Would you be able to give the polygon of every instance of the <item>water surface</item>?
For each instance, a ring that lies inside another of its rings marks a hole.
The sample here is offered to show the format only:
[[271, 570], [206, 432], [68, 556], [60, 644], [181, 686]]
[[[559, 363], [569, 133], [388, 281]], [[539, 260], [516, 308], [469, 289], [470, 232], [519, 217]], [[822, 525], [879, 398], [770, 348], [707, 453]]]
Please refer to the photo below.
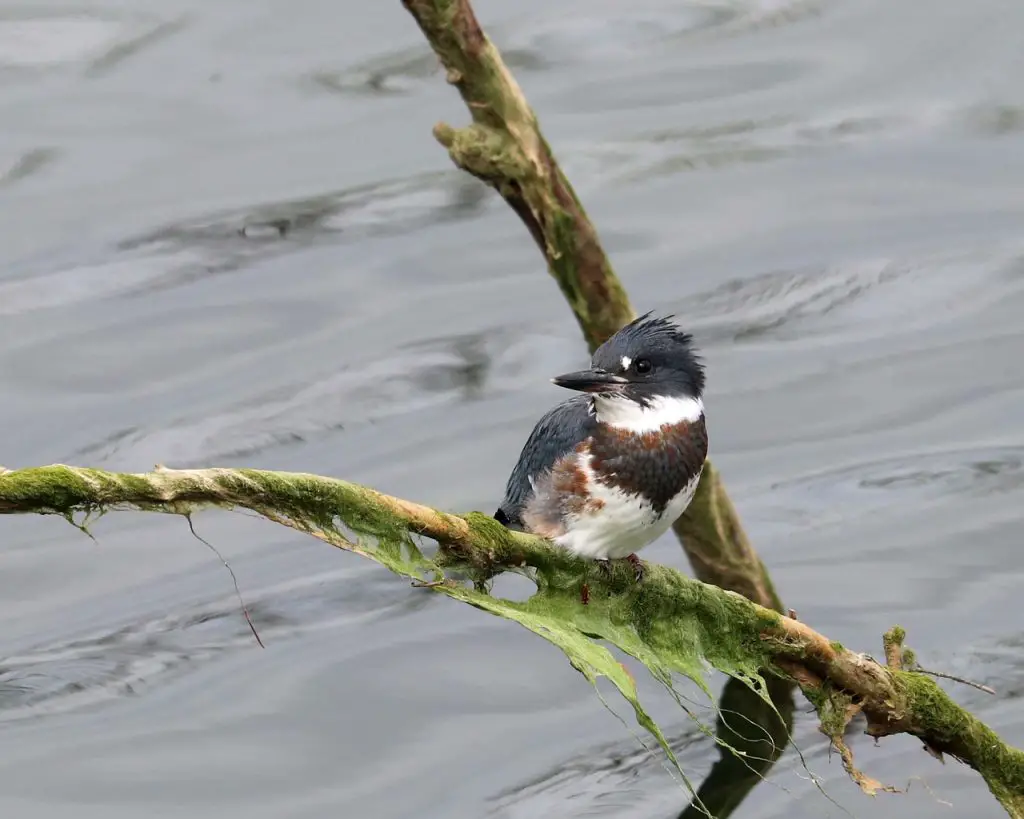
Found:
[[[1020, 538], [1024, 479], [1024, 156], [1020, 3], [889, 0], [667, 2], [478, 2], [477, 10], [531, 99], [638, 309], [675, 310], [697, 336], [709, 368], [708, 412], [714, 457], [785, 602], [834, 640], [878, 654], [883, 630], [899, 621], [924, 664], [988, 682], [998, 697], [957, 687], [955, 695], [1015, 744], [1024, 745]], [[0, 429], [0, 462], [9, 468], [65, 461], [116, 470], [215, 464], [318, 471], [450, 509], [492, 509], [531, 423], [561, 395], [547, 378], [586, 361], [584, 342], [522, 226], [497, 198], [454, 170], [429, 133], [435, 121], [467, 118], [400, 3], [293, 2], [72, 0], [61, 4], [0, 3]], [[3, 519], [0, 532], [0, 810], [26, 817], [396, 817], [675, 816], [686, 793], [627, 725], [612, 716], [555, 649], [509, 624], [411, 588], [374, 566], [248, 516], [204, 512], [196, 528], [232, 561], [268, 650], [258, 649], [240, 616], [228, 574], [181, 520], [120, 513], [98, 523], [95, 544], [58, 519]], [[952, 762], [941, 767], [908, 738], [852, 741], [863, 767], [909, 792], [872, 802], [855, 791], [805, 712], [798, 717], [796, 739], [827, 794], [856, 816], [1002, 815], [977, 776]], [[790, 751], [736, 815], [750, 818], [839, 816]], [[647, 684], [643, 693], [697, 780], [716, 754], [673, 704]], [[686, 567], [670, 535], [650, 548], [650, 559]]]

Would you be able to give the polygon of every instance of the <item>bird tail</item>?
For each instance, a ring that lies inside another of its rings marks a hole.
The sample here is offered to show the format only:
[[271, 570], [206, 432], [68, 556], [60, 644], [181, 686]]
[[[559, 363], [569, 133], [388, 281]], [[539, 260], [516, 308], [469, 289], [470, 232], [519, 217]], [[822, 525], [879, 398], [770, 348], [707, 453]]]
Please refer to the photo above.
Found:
[[501, 507], [495, 513], [493, 517], [500, 523], [510, 529], [518, 531], [523, 531], [522, 523], [517, 519], [513, 520]]

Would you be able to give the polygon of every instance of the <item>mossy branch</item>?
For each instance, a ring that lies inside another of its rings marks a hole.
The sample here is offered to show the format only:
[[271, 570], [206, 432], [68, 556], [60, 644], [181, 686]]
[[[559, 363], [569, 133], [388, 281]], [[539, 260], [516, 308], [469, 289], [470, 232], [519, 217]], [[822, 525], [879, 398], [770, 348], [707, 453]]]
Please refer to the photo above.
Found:
[[[837, 743], [850, 770], [862, 785], [874, 783], [856, 772], [841, 734], [853, 712], [864, 713], [872, 737], [906, 732], [921, 739], [932, 752], [951, 755], [976, 769], [1011, 816], [1024, 818], [1024, 753], [1005, 744], [990, 728], [957, 705], [928, 676], [881, 664], [836, 645], [806, 625], [736, 594], [685, 576], [665, 566], [650, 565], [642, 583], [634, 583], [628, 566], [605, 575], [586, 562], [540, 538], [508, 530], [483, 513], [456, 515], [397, 498], [348, 482], [309, 474], [240, 469], [157, 470], [144, 474], [122, 474], [62, 465], [0, 472], [0, 514], [56, 514], [76, 524], [76, 513], [91, 517], [118, 508], [187, 515], [202, 507], [243, 508], [373, 560], [425, 587], [521, 624], [562, 649], [575, 667], [591, 681], [606, 675], [633, 706], [639, 723], [652, 733], [675, 762], [664, 736], [639, 703], [633, 678], [597, 640], [606, 640], [642, 662], [660, 682], [671, 688], [671, 672], [685, 674], [704, 688], [705, 662], [745, 684], [768, 700], [763, 672], [798, 683], [821, 715], [824, 731]], [[515, 571], [533, 580], [538, 591], [523, 603], [489, 595], [487, 581], [503, 571]], [[411, 536], [425, 536], [439, 545], [429, 558]], [[894, 660], [902, 633], [894, 631], [886, 636], [887, 652]], [[590, 587], [589, 603], [580, 602], [582, 583]]]

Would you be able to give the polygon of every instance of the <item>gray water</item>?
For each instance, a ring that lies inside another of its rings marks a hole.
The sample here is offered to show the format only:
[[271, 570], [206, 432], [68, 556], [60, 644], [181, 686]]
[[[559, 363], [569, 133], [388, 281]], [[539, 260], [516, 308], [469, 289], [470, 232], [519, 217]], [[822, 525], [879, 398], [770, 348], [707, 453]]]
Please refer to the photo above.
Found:
[[[1024, 622], [1020, 613], [1024, 390], [1024, 5], [1017, 0], [670, 1], [478, 0], [477, 10], [523, 85], [638, 309], [675, 310], [699, 339], [709, 370], [708, 412], [713, 455], [786, 604], [831, 638], [878, 655], [883, 630], [902, 623], [923, 664], [992, 684], [996, 697], [957, 685], [949, 690], [1011, 742], [1024, 746]], [[63, 462], [139, 472], [154, 466], [243, 465], [334, 474], [443, 508], [492, 510], [532, 422], [562, 395], [547, 379], [587, 360], [580, 334], [524, 229], [499, 199], [456, 171], [429, 134], [435, 121], [467, 118], [400, 2], [168, 0], [0, 3], [0, 457], [7, 468]], [[58, 518], [0, 519], [0, 813], [25, 817], [538, 817], [672, 817], [687, 803], [684, 789], [639, 741], [626, 706], [609, 694], [620, 723], [554, 648], [513, 625], [407, 585], [377, 566], [251, 516], [209, 512], [196, 517], [197, 530], [230, 560], [267, 648], [259, 650], [241, 617], [228, 573], [178, 518], [116, 513], [97, 523], [93, 542]], [[862, 797], [803, 711], [795, 738], [826, 794], [857, 817], [1001, 816], [977, 775], [952, 761], [942, 767], [908, 737], [852, 740], [862, 767], [908, 794]], [[840, 816], [791, 750], [736, 815], [757, 818]], [[678, 708], [646, 682], [642, 693], [697, 781], [717, 755]], [[668, 535], [644, 556], [685, 569], [680, 547]]]

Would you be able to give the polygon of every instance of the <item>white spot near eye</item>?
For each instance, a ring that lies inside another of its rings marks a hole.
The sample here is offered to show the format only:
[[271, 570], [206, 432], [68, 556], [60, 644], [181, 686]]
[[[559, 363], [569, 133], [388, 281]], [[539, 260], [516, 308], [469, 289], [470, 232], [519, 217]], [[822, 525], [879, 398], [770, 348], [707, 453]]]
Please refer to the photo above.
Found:
[[628, 370], [632, 363], [632, 359], [627, 356], [623, 356], [621, 359], [622, 370]]

